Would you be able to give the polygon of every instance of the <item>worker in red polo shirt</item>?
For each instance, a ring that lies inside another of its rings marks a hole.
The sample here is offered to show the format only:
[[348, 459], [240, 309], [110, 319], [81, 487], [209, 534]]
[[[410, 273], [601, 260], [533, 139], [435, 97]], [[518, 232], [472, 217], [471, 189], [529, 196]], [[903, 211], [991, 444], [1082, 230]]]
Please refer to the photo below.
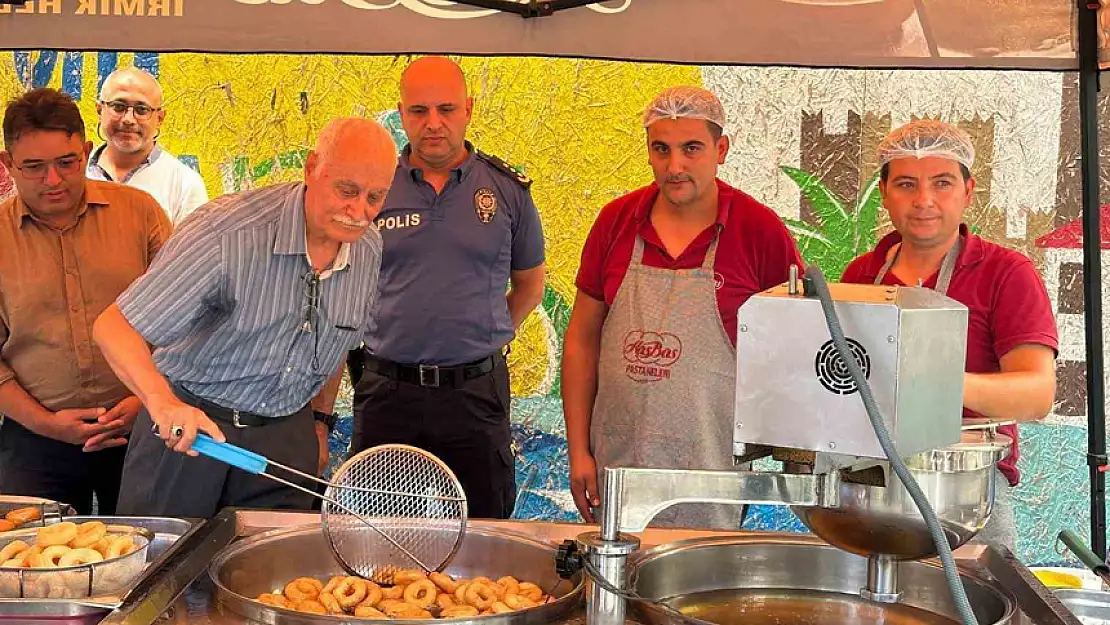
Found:
[[[585, 242], [576, 284], [578, 290], [565, 341], [562, 374], [562, 393], [568, 440], [572, 491], [577, 508], [587, 521], [594, 521], [590, 508], [600, 506], [599, 473], [606, 465], [686, 469], [731, 469], [735, 387], [737, 310], [751, 295], [787, 280], [790, 264], [802, 265], [796, 247], [782, 221], [772, 210], [715, 177], [728, 152], [724, 108], [713, 93], [697, 87], [678, 87], [665, 90], [654, 99], [643, 116], [649, 160], [656, 181], [604, 206]], [[736, 529], [741, 522], [739, 506], [683, 504], [659, 513], [652, 525]]]
[[[1052, 408], [1056, 387], [1054, 363], [1058, 346], [1057, 330], [1046, 288], [1031, 261], [1021, 254], [974, 236], [962, 221], [976, 187], [970, 173], [975, 157], [972, 141], [964, 131], [943, 122], [922, 119], [893, 130], [879, 145], [880, 193], [895, 230], [883, 238], [872, 251], [854, 260], [843, 273], [842, 282], [896, 285], [918, 285], [931, 288], [968, 306], [969, 312], [964, 391], [964, 418], [984, 417], [1021, 423], [1042, 419]], [[1004, 479], [996, 480], [996, 507], [977, 541], [1014, 548], [1015, 525], [1008, 489], [1018, 484], [1018, 431], [1015, 425], [1000, 426], [1000, 432], [1013, 438], [1012, 454], [998, 465]]]

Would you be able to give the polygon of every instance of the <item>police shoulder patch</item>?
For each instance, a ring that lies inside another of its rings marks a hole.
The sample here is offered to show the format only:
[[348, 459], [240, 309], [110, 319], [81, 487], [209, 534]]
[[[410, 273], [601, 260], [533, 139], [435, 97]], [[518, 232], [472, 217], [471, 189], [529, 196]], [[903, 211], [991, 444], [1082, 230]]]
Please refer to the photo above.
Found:
[[506, 162], [502, 159], [494, 155], [488, 154], [476, 149], [475, 152], [476, 156], [496, 169], [516, 181], [525, 188], [529, 188], [532, 183], [531, 179], [523, 173]]

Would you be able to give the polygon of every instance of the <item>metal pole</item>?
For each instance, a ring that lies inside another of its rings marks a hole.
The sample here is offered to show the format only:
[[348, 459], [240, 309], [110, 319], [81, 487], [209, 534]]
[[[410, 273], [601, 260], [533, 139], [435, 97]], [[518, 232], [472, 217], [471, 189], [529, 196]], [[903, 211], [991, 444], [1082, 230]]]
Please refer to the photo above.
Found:
[[1102, 326], [1100, 192], [1098, 137], [1098, 101], [1099, 81], [1097, 0], [1078, 0], [1078, 28], [1081, 155], [1084, 307], [1086, 344], [1086, 379], [1088, 422], [1088, 460], [1091, 488], [1090, 514], [1091, 518], [1091, 548], [1101, 559], [1106, 560], [1105, 474], [1102, 469], [1107, 463], [1105, 437], [1105, 405]]

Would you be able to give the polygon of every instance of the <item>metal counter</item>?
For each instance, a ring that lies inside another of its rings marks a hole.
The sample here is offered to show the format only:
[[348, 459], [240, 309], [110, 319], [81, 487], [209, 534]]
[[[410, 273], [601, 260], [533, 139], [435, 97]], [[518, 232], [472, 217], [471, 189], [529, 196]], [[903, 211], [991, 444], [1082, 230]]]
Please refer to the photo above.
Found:
[[[170, 623], [197, 625], [244, 625], [249, 622], [235, 614], [223, 614], [215, 600], [212, 586], [207, 574], [207, 567], [217, 553], [237, 539], [278, 528], [320, 523], [318, 513], [280, 512], [227, 509], [175, 545], [171, 551], [118, 608], [101, 621], [102, 625], [147, 625]], [[982, 546], [967, 545], [954, 552], [960, 565], [996, 582], [1014, 598], [1021, 612], [1013, 622], [1051, 625], [1080, 625], [1080, 621], [1018, 561], [1009, 553]], [[591, 526], [579, 524], [536, 522], [471, 520], [469, 525], [510, 530], [558, 543], [589, 530]], [[692, 538], [736, 533], [649, 528], [640, 534], [642, 548]], [[557, 625], [584, 625], [584, 611], [580, 611]]]

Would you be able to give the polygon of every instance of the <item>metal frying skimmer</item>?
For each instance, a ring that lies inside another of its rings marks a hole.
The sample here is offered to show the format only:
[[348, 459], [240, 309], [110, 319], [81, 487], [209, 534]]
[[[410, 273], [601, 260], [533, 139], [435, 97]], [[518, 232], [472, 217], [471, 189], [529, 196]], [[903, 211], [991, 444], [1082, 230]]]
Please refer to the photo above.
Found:
[[[399, 569], [419, 568], [429, 573], [443, 569], [456, 552], [466, 531], [467, 507], [463, 488], [451, 470], [435, 456], [418, 448], [397, 444], [374, 447], [353, 456], [340, 466], [331, 482], [321, 479], [229, 443], [219, 443], [207, 435], [198, 433], [191, 449], [201, 454], [251, 473], [273, 480], [321, 499], [323, 527], [333, 553], [348, 572], [384, 584], [392, 583], [393, 573]], [[324, 495], [267, 472], [267, 467], [274, 467], [326, 486]]]
[[465, 494], [457, 478], [439, 458], [419, 448], [397, 444], [388, 444], [370, 448], [353, 456], [339, 467], [327, 491], [322, 508], [323, 525], [333, 552], [348, 571], [378, 583], [392, 583], [394, 571], [402, 569], [420, 568], [428, 572], [441, 570], [457, 552], [465, 532], [467, 513]]

